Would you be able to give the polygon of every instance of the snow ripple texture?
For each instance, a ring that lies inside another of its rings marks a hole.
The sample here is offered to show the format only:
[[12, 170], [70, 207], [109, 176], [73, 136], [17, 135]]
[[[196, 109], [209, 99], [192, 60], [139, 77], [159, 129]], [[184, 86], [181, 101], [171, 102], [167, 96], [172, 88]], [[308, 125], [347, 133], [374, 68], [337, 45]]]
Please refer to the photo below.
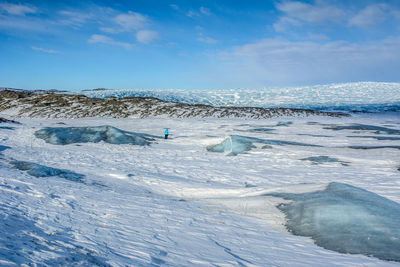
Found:
[[161, 90], [142, 89], [98, 90], [87, 90], [80, 92], [89, 97], [106, 98], [112, 96], [120, 98], [123, 97], [154, 97], [165, 101], [182, 102], [192, 104], [204, 104], [216, 106], [236, 106], [267, 107], [307, 108], [321, 110], [361, 111], [370, 112], [393, 111], [400, 111], [400, 83], [366, 82], [358, 82], [356, 83], [350, 83], [280, 88], [244, 89], [196, 90], [179, 90], [175, 89]]

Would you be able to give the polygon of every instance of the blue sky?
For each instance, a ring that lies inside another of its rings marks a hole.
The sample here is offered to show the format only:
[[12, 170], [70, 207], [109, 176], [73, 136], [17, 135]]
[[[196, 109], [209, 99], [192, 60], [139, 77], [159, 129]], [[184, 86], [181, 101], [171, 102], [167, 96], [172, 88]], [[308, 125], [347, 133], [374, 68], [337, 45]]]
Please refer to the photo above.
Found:
[[223, 1], [157, 0], [113, 1], [0, 1], [0, 86], [30, 89], [53, 89], [76, 90], [102, 87], [109, 88], [173, 88], [182, 89], [255, 88], [274, 86], [291, 86], [363, 81], [377, 81], [400, 82], [400, 1], [339, 1], [331, 0], [299, 1], [235, 0]]

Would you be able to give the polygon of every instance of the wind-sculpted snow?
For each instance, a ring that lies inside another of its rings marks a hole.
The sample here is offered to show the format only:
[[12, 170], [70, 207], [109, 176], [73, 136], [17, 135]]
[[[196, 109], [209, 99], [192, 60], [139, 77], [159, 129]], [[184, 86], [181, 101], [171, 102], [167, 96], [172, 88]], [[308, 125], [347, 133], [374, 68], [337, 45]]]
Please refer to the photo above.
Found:
[[261, 148], [271, 148], [270, 144], [271, 145], [276, 145], [280, 146], [289, 145], [304, 146], [321, 147], [318, 145], [308, 144], [297, 142], [278, 140], [267, 139], [263, 139], [252, 137], [242, 136], [236, 135], [232, 135], [228, 137], [223, 141], [219, 144], [207, 146], [207, 150], [211, 152], [217, 152], [221, 153], [225, 152], [229, 152], [228, 155], [233, 156], [240, 154], [245, 153], [256, 147], [254, 143], [264, 144], [267, 145]]
[[276, 88], [250, 89], [231, 89], [209, 90], [154, 90], [134, 89], [112, 90], [90, 90], [81, 92], [82, 94], [92, 97], [106, 98], [111, 96], [118, 97], [153, 97], [168, 101], [180, 102], [194, 104], [203, 104], [217, 106], [226, 106], [277, 107], [300, 108], [324, 110], [361, 111], [400, 111], [400, 83], [357, 82], [359, 83], [353, 83], [322, 85], [298, 87]]
[[112, 144], [125, 144], [140, 145], [142, 146], [151, 144], [150, 143], [151, 138], [147, 135], [123, 131], [111, 126], [98, 126], [94, 127], [48, 127], [35, 132], [35, 136], [44, 140], [48, 143], [56, 145], [65, 145], [75, 143], [85, 143], [90, 142], [97, 143], [101, 141]]
[[9, 163], [17, 169], [23, 171], [25, 171], [30, 175], [37, 177], [49, 177], [56, 176], [64, 178], [68, 180], [78, 182], [82, 182], [85, 176], [68, 170], [60, 169], [53, 168], [34, 163], [30, 162], [20, 161], [12, 161]]
[[[73, 235], [65, 230], [56, 232], [58, 234], [51, 234], [47, 233], [37, 226], [36, 222], [28, 218], [25, 213], [17, 208], [4, 203], [0, 203], [0, 265], [3, 266], [105, 266], [111, 266], [106, 263], [106, 259], [98, 255], [94, 252], [74, 244]], [[38, 257], [39, 252], [43, 258]]]
[[363, 189], [346, 184], [333, 182], [329, 184], [326, 190], [301, 194], [278, 193], [269, 195], [283, 198], [292, 202], [278, 205], [278, 208], [285, 213], [287, 220], [286, 226], [292, 234], [311, 237], [316, 244], [327, 249], [337, 251], [342, 253], [361, 254], [372, 256], [385, 260], [400, 261], [400, 204]]

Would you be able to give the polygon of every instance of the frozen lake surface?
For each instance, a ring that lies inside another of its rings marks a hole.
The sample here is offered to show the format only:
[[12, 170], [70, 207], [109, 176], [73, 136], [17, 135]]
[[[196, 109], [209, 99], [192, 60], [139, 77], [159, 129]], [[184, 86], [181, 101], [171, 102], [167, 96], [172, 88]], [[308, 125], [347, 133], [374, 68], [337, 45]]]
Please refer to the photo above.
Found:
[[[400, 266], [400, 254], [399, 237], [400, 169], [400, 119], [398, 114], [359, 114], [344, 118], [317, 117], [258, 120], [244, 119], [168, 119], [164, 118], [142, 119], [127, 118], [123, 119], [90, 118], [82, 119], [18, 119], [22, 124], [0, 124], [13, 129], [0, 128], [0, 265], [10, 266], [34, 263], [51, 266], [308, 266]], [[141, 137], [148, 142], [145, 146], [126, 141]], [[162, 140], [164, 128], [170, 128], [170, 139]]]

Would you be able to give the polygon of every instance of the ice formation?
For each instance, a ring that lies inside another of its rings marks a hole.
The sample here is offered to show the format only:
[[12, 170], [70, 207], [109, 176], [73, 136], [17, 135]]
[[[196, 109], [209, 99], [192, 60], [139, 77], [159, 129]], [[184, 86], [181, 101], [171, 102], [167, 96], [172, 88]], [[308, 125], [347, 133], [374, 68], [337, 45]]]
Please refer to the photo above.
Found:
[[35, 136], [44, 140], [48, 143], [56, 145], [65, 145], [75, 143], [84, 143], [91, 142], [96, 143], [102, 141], [113, 144], [122, 144], [145, 145], [149, 145], [151, 139], [148, 135], [142, 134], [123, 131], [117, 128], [110, 126], [98, 126], [94, 127], [49, 127], [39, 130], [35, 132]]
[[348, 162], [342, 161], [336, 158], [334, 158], [327, 156], [316, 156], [312, 157], [302, 158], [301, 160], [307, 161], [311, 161], [313, 163], [311, 164], [315, 164], [332, 163], [340, 163], [344, 166], [348, 166]]
[[289, 203], [281, 204], [277, 207], [286, 214], [287, 221], [286, 226], [292, 234], [311, 237], [316, 244], [327, 249], [337, 251], [342, 253], [361, 254], [372, 256], [385, 260], [400, 261], [400, 204], [363, 189], [346, 184], [333, 182], [329, 184], [325, 190], [315, 192], [300, 194], [277, 193], [268, 195], [282, 198], [286, 200], [293, 200]]
[[166, 101], [181, 102], [195, 104], [205, 104], [219, 106], [238, 106], [271, 107], [306, 108], [315, 109], [329, 109], [349, 111], [400, 111], [400, 83], [364, 82], [352, 83], [321, 85], [298, 87], [251, 89], [232, 89], [210, 90], [175, 90], [177, 89], [163, 90], [127, 89], [117, 90], [92, 90], [79, 92], [87, 96], [104, 98], [112, 96], [117, 97], [155, 97]]
[[387, 141], [395, 141], [400, 140], [400, 137], [386, 136], [347, 136], [350, 138], [370, 138], [382, 141], [386, 140]]
[[352, 146], [349, 146], [349, 148], [354, 149], [361, 149], [365, 150], [372, 149], [400, 149], [400, 146], [392, 145], [373, 146], [356, 145]]
[[215, 145], [211, 145], [207, 146], [207, 150], [211, 152], [218, 152], [222, 153], [225, 152], [229, 152], [228, 156], [229, 155], [235, 155], [245, 153], [256, 147], [253, 143], [266, 144], [261, 148], [271, 148], [270, 145], [277, 145], [281, 146], [288, 145], [307, 146], [320, 147], [319, 145], [308, 144], [297, 142], [279, 140], [265, 139], [236, 135], [232, 135], [228, 137], [221, 143]]
[[253, 144], [254, 140], [252, 138], [248, 138], [240, 136], [231, 136], [227, 138], [221, 143], [216, 145], [212, 145], [207, 147], [207, 150], [213, 152], [218, 152], [222, 153], [225, 152], [229, 152], [228, 156], [229, 155], [235, 155], [247, 152], [251, 150], [251, 149], [256, 147]]
[[342, 130], [346, 130], [365, 131], [371, 131], [375, 133], [376, 134], [383, 134], [396, 135], [400, 135], [400, 130], [385, 127], [379, 126], [370, 125], [362, 124], [353, 124], [351, 125], [334, 125], [326, 127], [323, 128], [325, 129], [329, 129], [337, 131]]
[[53, 168], [34, 163], [22, 161], [12, 161], [9, 163], [15, 167], [15, 168], [23, 171], [27, 171], [28, 174], [37, 177], [45, 177], [58, 176], [66, 179], [72, 181], [78, 182], [82, 182], [84, 176], [83, 174], [79, 174], [68, 170], [60, 169]]
[[15, 128], [14, 127], [6, 126], [0, 126], [0, 129], [7, 130], [14, 130]]

